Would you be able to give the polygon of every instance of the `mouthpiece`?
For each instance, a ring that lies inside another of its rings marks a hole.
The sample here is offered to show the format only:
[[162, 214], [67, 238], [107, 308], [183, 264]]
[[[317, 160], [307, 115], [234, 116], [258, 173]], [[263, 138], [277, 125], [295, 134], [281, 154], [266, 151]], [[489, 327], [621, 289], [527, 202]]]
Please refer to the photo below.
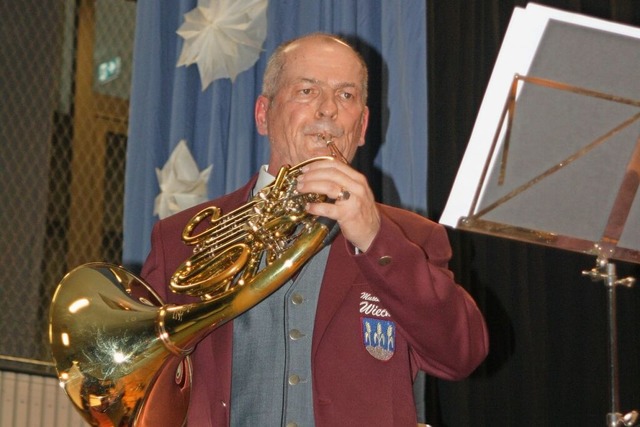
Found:
[[348, 160], [344, 156], [337, 147], [333, 141], [333, 136], [330, 134], [318, 134], [318, 137], [323, 139], [326, 143], [327, 147], [330, 149], [332, 157], [336, 158], [340, 160], [345, 164], [349, 164]]

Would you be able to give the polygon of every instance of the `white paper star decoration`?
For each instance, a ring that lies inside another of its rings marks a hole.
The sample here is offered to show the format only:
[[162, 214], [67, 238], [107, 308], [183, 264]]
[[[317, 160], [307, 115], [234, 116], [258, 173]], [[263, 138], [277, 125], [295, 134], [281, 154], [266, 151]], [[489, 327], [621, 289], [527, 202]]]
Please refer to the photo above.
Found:
[[154, 213], [161, 219], [207, 200], [207, 185], [212, 169], [212, 165], [200, 172], [197, 165], [186, 144], [185, 140], [181, 140], [162, 169], [155, 168], [160, 188], [160, 192], [155, 200]]
[[266, 13], [268, 0], [198, 0], [198, 6], [184, 15], [185, 20], [176, 33], [185, 39], [177, 66], [190, 65], [197, 62], [203, 90], [215, 79], [229, 77], [233, 82], [237, 75], [253, 66], [258, 59], [267, 33], [267, 22]]

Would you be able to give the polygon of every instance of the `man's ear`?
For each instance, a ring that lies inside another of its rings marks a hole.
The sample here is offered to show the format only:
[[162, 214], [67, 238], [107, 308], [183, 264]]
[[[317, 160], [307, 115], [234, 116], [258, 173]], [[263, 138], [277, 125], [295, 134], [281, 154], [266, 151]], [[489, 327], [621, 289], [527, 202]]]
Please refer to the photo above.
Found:
[[269, 99], [262, 95], [257, 98], [255, 105], [254, 113], [256, 126], [257, 130], [260, 135], [268, 135], [267, 113], [269, 106]]
[[369, 110], [368, 106], [365, 106], [361, 119], [361, 130], [360, 139], [358, 142], [358, 146], [363, 146], [365, 143], [365, 138], [369, 120]]

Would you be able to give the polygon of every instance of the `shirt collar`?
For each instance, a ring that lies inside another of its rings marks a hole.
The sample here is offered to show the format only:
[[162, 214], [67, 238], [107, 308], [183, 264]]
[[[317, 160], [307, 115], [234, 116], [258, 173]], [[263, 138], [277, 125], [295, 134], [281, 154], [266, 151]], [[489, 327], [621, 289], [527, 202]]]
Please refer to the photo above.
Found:
[[259, 171], [259, 175], [255, 185], [252, 191], [252, 195], [256, 194], [262, 189], [273, 182], [275, 180], [275, 176], [271, 175], [268, 171], [268, 165], [262, 165]]

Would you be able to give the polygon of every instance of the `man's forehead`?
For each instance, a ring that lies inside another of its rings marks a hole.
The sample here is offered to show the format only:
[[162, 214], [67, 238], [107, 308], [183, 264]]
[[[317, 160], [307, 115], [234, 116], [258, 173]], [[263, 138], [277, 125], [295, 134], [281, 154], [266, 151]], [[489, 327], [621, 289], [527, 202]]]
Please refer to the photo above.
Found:
[[361, 78], [362, 72], [362, 68], [357, 61], [351, 62], [345, 62], [346, 57], [342, 56], [338, 61], [327, 61], [319, 55], [314, 55], [313, 53], [292, 52], [287, 57], [283, 70], [283, 74], [288, 82], [327, 83], [336, 86], [356, 85]]

